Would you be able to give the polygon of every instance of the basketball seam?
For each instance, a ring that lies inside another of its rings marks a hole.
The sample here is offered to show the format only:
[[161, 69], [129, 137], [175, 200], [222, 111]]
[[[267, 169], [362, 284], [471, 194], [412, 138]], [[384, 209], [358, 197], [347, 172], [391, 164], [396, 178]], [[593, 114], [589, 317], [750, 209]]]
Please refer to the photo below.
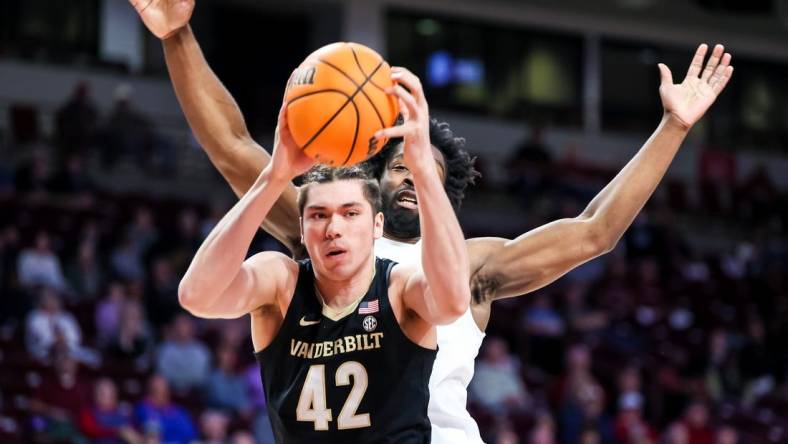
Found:
[[[322, 63], [334, 69], [340, 73], [352, 83], [357, 87], [360, 85], [354, 80], [349, 75], [339, 68], [331, 63], [321, 59], [317, 59]], [[361, 92], [373, 108], [380, 122], [381, 126], [386, 127], [386, 123], [384, 122], [380, 113], [375, 104], [362, 88]], [[361, 69], [362, 74], [366, 79], [371, 79], [368, 77], [366, 77], [366, 73]], [[369, 80], [369, 83], [372, 83], [371, 80]]]
[[[320, 89], [322, 90], [309, 92], [292, 98], [288, 101], [288, 106], [294, 102], [303, 98], [313, 95], [328, 92], [335, 92], [345, 96], [348, 101], [353, 99], [344, 91], [336, 89]], [[338, 113], [330, 119], [328, 123], [321, 128], [301, 149], [302, 151], [306, 150], [308, 146], [325, 128], [336, 116]], [[355, 109], [357, 118], [356, 121], [356, 133], [354, 136], [353, 145], [355, 145], [355, 140], [357, 139], [358, 129], [359, 112], [356, 104], [351, 101]], [[340, 109], [340, 111], [348, 103], [346, 102]], [[351, 148], [351, 155], [352, 153], [352, 146]], [[345, 163], [348, 162], [346, 158]]]
[[354, 152], [356, 143], [358, 136], [360, 121], [360, 113], [358, 107], [353, 100], [348, 101], [352, 104], [356, 113], [356, 122], [354, 136], [350, 149], [347, 156], [343, 162], [343, 165], [347, 164], [348, 161]]
[[[310, 139], [301, 149], [306, 150], [311, 143], [319, 136], [344, 108], [349, 103], [353, 103], [357, 110], [357, 106], [352, 101], [359, 91], [363, 91], [363, 87], [368, 83], [370, 79], [380, 68], [383, 64], [382, 60], [369, 76], [365, 76], [365, 81], [360, 85], [353, 82], [357, 87], [356, 91], [351, 95], [347, 97], [346, 101]], [[346, 159], [349, 159], [355, 149], [355, 144], [351, 147], [350, 152]], [[358, 125], [360, 116], [357, 120], [357, 127]], [[319, 61], [325, 63], [325, 61], [319, 59]], [[319, 92], [327, 90], [322, 90], [320, 91], [316, 91], [315, 93]], [[330, 66], [327, 62], [326, 64]]]
[[[350, 48], [354, 56], [357, 65], [362, 74], [366, 76], [366, 74], [360, 63], [358, 59], [357, 54], [352, 46]], [[376, 84], [374, 81], [370, 80], [369, 83], [378, 89], [384, 92], [385, 92], [385, 88], [382, 87]]]
[[[372, 103], [368, 96], [365, 95], [372, 105], [376, 112], [378, 116], [382, 126], [385, 127], [393, 125], [396, 121], [397, 115], [394, 116], [394, 120], [390, 125], [383, 121], [382, 117], [374, 103]], [[361, 73], [366, 77], [366, 73], [361, 65], [353, 46], [349, 46], [352, 52], [357, 65]], [[387, 94], [384, 88], [378, 85], [372, 80], [370, 75], [369, 83], [381, 91]], [[381, 63], [385, 61], [381, 59]], [[352, 79], [349, 80], [353, 81]]]
[[322, 90], [309, 92], [289, 99], [288, 101], [288, 105], [293, 102], [305, 97], [316, 94], [326, 92], [335, 92], [340, 94], [346, 97], [346, 98], [351, 97], [347, 93], [341, 90], [335, 89], [320, 89]]
[[[353, 47], [351, 46], [350, 48], [352, 52], [357, 65], [361, 73], [366, 77], [366, 73], [361, 65], [356, 53]], [[380, 90], [384, 92], [386, 92], [384, 88], [377, 85], [374, 81], [370, 80], [369, 83]]]

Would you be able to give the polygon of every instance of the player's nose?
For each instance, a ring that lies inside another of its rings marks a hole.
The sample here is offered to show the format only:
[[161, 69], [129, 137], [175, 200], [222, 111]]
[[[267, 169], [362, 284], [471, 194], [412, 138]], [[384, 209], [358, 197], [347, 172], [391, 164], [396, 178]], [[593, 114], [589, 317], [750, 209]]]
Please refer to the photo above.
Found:
[[340, 215], [334, 213], [330, 218], [326, 226], [326, 230], [325, 235], [327, 239], [335, 239], [341, 236], [341, 225], [342, 223]]

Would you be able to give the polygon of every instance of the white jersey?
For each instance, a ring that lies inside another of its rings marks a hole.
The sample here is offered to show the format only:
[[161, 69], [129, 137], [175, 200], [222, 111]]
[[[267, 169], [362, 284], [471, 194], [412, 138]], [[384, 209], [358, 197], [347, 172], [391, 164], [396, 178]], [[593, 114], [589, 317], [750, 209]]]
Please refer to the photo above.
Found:
[[[474, 444], [483, 443], [477, 424], [467, 411], [467, 389], [474, 373], [474, 362], [485, 335], [477, 326], [469, 309], [459, 318], [450, 324], [437, 327], [438, 352], [434, 364], [429, 384], [430, 398], [428, 408], [428, 414], [432, 427], [432, 444]], [[414, 244], [395, 241], [382, 237], [375, 242], [374, 250], [376, 256], [393, 260], [405, 264], [418, 264], [421, 260], [421, 241]]]

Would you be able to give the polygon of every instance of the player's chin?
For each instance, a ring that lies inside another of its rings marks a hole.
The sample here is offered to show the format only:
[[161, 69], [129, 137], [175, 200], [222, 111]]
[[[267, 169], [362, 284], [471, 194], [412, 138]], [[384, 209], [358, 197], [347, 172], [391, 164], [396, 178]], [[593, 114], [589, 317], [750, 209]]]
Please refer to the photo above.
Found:
[[346, 251], [339, 254], [329, 254], [323, 255], [321, 260], [323, 267], [335, 277], [340, 278], [347, 274], [352, 274], [351, 268], [352, 268], [350, 252]]

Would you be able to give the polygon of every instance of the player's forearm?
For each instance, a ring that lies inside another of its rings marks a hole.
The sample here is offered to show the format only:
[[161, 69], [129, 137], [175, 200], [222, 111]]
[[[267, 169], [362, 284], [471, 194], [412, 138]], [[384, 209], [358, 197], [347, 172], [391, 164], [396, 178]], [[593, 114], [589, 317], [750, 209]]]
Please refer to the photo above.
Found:
[[463, 233], [452, 207], [436, 172], [434, 161], [430, 158], [428, 167], [414, 170], [415, 189], [418, 201], [422, 244], [422, 266], [436, 309], [454, 314], [461, 314], [466, 310], [470, 300], [469, 283], [469, 261]]
[[277, 178], [272, 175], [270, 168], [266, 168], [251, 188], [218, 223], [203, 242], [192, 261], [179, 286], [179, 298], [184, 305], [188, 304], [195, 307], [208, 306], [228, 288], [240, 271], [253, 238], [260, 224], [289, 182], [285, 179]]
[[[213, 165], [218, 169], [238, 197], [243, 196], [255, 182], [259, 174], [270, 161], [270, 155], [251, 139], [243, 117], [234, 99], [208, 65], [190, 27], [188, 25], [162, 42], [169, 73], [177, 96], [189, 124]], [[298, 211], [296, 202], [297, 190], [291, 184], [283, 193], [262, 225], [264, 229], [284, 244], [296, 255], [300, 246], [300, 237], [297, 229]]]
[[[190, 126], [200, 143], [212, 157], [224, 150], [234, 150], [237, 143], [250, 139], [242, 114], [233, 98], [216, 76], [206, 61], [190, 27], [186, 26], [178, 32], [163, 41], [164, 52], [167, 66], [176, 94]], [[271, 158], [266, 153], [259, 157], [266, 163]]]
[[580, 217], [592, 222], [592, 235], [602, 242], [605, 249], [613, 248], [653, 193], [657, 186], [664, 176], [687, 134], [688, 130], [670, 117], [665, 116], [657, 129], [639, 151], [605, 188], [591, 201]]
[[656, 131], [635, 156], [601, 192], [593, 199], [581, 215], [574, 218], [558, 220], [528, 232], [511, 241], [490, 239], [478, 241], [476, 246], [484, 260], [476, 260], [472, 285], [475, 290], [486, 294], [494, 299], [519, 295], [538, 289], [556, 280], [575, 267], [613, 248], [660, 182], [686, 135], [686, 130], [667, 119], [663, 119]]

